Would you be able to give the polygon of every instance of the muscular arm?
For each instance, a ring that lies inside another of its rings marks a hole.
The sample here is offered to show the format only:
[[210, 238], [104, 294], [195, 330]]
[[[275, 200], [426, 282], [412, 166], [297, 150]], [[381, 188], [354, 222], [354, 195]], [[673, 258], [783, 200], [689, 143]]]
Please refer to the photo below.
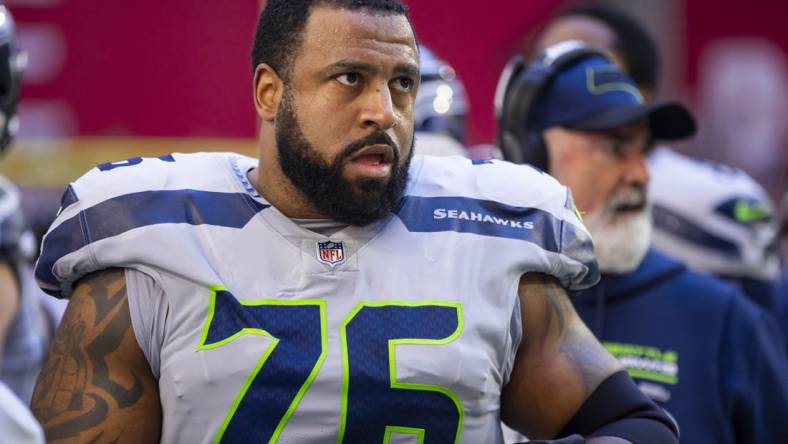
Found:
[[92, 274], [83, 279], [76, 287], [57, 332], [34, 391], [32, 403], [33, 412], [44, 428], [48, 442], [64, 443], [69, 442], [157, 442], [160, 436], [161, 412], [157, 383], [139, 346], [132, 331], [124, 271], [119, 268]]
[[[520, 300], [523, 334], [509, 384], [504, 388], [501, 404], [503, 421], [508, 425], [524, 433], [531, 439], [555, 437], [599, 384], [612, 374], [620, 370], [617, 360], [608, 353], [585, 326], [576, 313], [565, 291], [554, 278], [541, 274], [527, 274], [521, 279], [518, 291]], [[616, 438], [603, 438], [592, 442], [627, 442]]]
[[19, 308], [20, 298], [20, 292], [18, 283], [13, 269], [10, 263], [6, 261], [0, 261], [0, 370], [3, 364], [2, 360], [6, 337], [11, 324]]

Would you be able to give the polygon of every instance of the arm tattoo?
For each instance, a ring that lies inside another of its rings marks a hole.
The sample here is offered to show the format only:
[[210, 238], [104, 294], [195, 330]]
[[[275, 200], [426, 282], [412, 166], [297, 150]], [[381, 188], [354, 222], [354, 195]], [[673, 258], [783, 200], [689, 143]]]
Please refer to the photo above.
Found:
[[134, 341], [123, 272], [113, 271], [101, 272], [93, 275], [78, 287], [62, 321], [34, 392], [32, 403], [33, 411], [44, 427], [48, 440], [76, 438], [84, 442], [108, 442], [116, 437], [106, 435], [107, 419], [112, 415], [123, 415], [123, 409], [138, 406], [146, 390], [156, 387], [145, 387], [143, 380], [145, 376], [139, 369], [132, 365], [126, 368], [114, 353], [129, 345], [129, 341]]
[[[587, 329], [582, 326], [582, 322], [577, 315], [565, 289], [558, 284], [555, 279], [541, 274], [545, 303], [545, 323], [546, 327], [542, 341], [542, 346], [544, 346], [547, 334], [558, 334], [559, 351], [572, 366], [583, 382], [583, 386], [589, 395], [610, 373], [611, 359], [605, 359], [606, 353]], [[549, 333], [551, 329], [556, 329], [556, 333]]]
[[584, 325], [577, 314], [567, 293], [555, 278], [541, 273], [529, 273], [521, 277], [518, 289], [523, 333], [509, 383], [503, 390], [501, 398], [501, 417], [507, 423], [532, 438], [554, 437], [568, 422], [577, 410], [602, 381], [617, 370], [618, 365]]
[[605, 359], [603, 357], [606, 353], [602, 346], [598, 344], [590, 333], [586, 337], [581, 333], [573, 332], [562, 342], [560, 347], [561, 353], [565, 355], [581, 379], [587, 394], [590, 395], [599, 385], [603, 381], [612, 374], [617, 365], [613, 358]]

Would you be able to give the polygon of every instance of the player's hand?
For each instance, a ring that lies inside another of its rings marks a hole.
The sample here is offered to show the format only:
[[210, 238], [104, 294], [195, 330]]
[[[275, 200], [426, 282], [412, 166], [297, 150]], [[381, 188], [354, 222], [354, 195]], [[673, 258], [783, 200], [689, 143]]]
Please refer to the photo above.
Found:
[[529, 441], [526, 443], [517, 443], [520, 444], [585, 444], [586, 440], [582, 436], [575, 434], [566, 437], [553, 440], [541, 440]]

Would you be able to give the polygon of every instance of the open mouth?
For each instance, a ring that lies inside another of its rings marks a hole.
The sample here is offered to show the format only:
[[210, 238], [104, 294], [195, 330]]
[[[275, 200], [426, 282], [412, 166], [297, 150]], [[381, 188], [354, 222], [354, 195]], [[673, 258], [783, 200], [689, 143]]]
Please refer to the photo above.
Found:
[[393, 162], [394, 154], [391, 146], [383, 144], [376, 144], [364, 148], [360, 150], [349, 159], [353, 162], [368, 166], [383, 166], [391, 164]]
[[615, 207], [614, 210], [617, 213], [627, 213], [640, 212], [646, 209], [646, 205], [644, 201], [640, 203], [634, 203], [622, 204]]

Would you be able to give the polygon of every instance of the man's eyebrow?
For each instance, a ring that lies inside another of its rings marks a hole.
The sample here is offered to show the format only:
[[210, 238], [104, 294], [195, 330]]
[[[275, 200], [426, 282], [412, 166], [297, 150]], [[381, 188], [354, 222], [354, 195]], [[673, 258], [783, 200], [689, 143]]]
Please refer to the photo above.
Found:
[[413, 78], [419, 78], [420, 74], [419, 67], [414, 64], [403, 64], [396, 66], [394, 72], [398, 75], [402, 75], [407, 76]]
[[373, 64], [361, 61], [355, 60], [346, 59], [342, 59], [329, 65], [325, 69], [325, 71], [330, 71], [343, 70], [353, 72], [374, 72], [378, 70]]
[[[324, 70], [325, 72], [346, 71], [351, 72], [374, 73], [378, 72], [379, 68], [374, 64], [357, 60], [343, 59], [328, 65]], [[403, 75], [415, 78], [419, 78], [419, 69], [417, 65], [408, 63], [397, 65], [394, 69], [394, 73], [399, 76]]]

